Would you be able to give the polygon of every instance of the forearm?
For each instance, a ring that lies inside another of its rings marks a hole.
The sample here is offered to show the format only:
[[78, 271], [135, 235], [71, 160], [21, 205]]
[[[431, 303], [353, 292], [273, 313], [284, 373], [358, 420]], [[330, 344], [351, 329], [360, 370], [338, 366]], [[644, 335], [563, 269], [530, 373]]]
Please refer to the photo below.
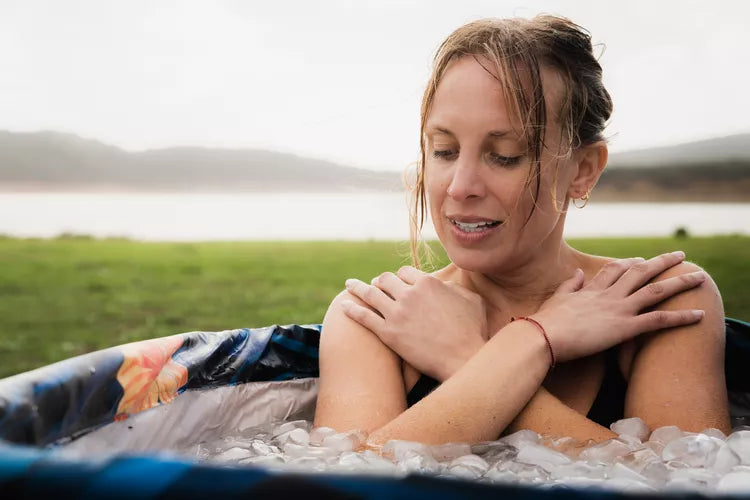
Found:
[[534, 325], [527, 322], [513, 322], [505, 327], [488, 341], [469, 361], [432, 393], [385, 425], [371, 433], [369, 441], [373, 444], [381, 444], [391, 439], [400, 439], [429, 443], [466, 442], [470, 443], [496, 439], [538, 390], [548, 370], [550, 361], [546, 343]]
[[592, 439], [598, 442], [617, 437], [617, 434], [589, 419], [568, 406], [541, 386], [528, 403], [506, 429], [507, 434], [523, 429], [530, 429], [539, 434], [554, 437], [571, 437], [582, 442]]

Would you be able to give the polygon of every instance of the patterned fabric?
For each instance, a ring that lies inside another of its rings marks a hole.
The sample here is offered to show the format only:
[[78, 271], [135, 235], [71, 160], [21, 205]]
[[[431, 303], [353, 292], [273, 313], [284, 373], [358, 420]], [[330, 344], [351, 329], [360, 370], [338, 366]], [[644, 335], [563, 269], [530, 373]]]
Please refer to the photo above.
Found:
[[[293, 325], [217, 332], [194, 332], [133, 343], [77, 357], [0, 381], [0, 498], [26, 498], [38, 496], [86, 498], [185, 498], [215, 496], [220, 498], [286, 496], [337, 498], [532, 498], [634, 498], [630, 495], [612, 492], [492, 485], [420, 476], [386, 478], [369, 476], [275, 473], [248, 467], [220, 467], [167, 458], [122, 456], [107, 460], [89, 461], [61, 460], [42, 446], [69, 440], [107, 424], [155, 406], [167, 404], [185, 390], [216, 387], [254, 382], [317, 377], [320, 325]], [[726, 319], [727, 344], [726, 373], [732, 411], [749, 413], [750, 389], [747, 372], [750, 361], [750, 323]]]
[[318, 376], [318, 352], [320, 325], [274, 326], [264, 328], [231, 330], [220, 332], [194, 332], [128, 344], [70, 359], [0, 381], [0, 440], [16, 443], [43, 446], [79, 436], [111, 421], [127, 419], [130, 415], [171, 401], [180, 393], [188, 389], [214, 387], [257, 381], [280, 380]]

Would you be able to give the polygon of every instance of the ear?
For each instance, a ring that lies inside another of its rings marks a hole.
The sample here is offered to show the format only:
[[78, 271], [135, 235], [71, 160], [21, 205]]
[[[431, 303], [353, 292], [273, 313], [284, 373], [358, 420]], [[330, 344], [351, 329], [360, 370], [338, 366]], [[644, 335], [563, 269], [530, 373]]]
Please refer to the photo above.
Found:
[[574, 160], [577, 164], [577, 172], [575, 176], [571, 181], [568, 191], [568, 196], [573, 199], [580, 198], [585, 195], [587, 191], [592, 190], [599, 178], [606, 165], [608, 157], [608, 149], [605, 141], [599, 141], [589, 145], [578, 149], [574, 154]]

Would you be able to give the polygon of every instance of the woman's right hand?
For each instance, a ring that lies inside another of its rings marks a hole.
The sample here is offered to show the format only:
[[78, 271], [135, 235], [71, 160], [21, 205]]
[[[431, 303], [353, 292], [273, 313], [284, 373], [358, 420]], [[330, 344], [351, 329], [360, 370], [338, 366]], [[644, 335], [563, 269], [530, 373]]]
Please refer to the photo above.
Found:
[[606, 264], [590, 282], [583, 286], [584, 276], [581, 270], [577, 269], [573, 277], [562, 283], [554, 293], [533, 316], [546, 330], [556, 359], [561, 362], [591, 355], [623, 342], [642, 333], [694, 323], [703, 318], [704, 310], [660, 311], [640, 312], [680, 292], [699, 286], [707, 277], [703, 271], [685, 274], [654, 283], [648, 282], [662, 272], [682, 262], [686, 256], [680, 251], [661, 255], [648, 260], [640, 258], [620, 259]]

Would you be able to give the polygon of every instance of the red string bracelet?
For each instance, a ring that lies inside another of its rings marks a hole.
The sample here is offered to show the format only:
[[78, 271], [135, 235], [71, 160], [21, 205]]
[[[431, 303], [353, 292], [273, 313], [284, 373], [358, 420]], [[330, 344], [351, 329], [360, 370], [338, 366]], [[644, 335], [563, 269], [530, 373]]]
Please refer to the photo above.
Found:
[[556, 360], [551, 343], [547, 334], [545, 330], [541, 324], [537, 321], [530, 317], [522, 316], [520, 317], [511, 317], [511, 322], [518, 320], [526, 320], [536, 325], [543, 335], [550, 353], [551, 359], [551, 365], [550, 369], [555, 368]]

